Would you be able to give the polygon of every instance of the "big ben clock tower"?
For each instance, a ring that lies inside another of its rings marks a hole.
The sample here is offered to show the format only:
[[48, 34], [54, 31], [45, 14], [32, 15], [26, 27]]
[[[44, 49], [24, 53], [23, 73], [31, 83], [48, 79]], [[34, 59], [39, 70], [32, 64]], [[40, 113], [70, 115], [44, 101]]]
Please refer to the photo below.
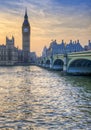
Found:
[[25, 12], [24, 21], [22, 27], [22, 42], [23, 56], [23, 62], [25, 63], [29, 63], [30, 59], [29, 56], [30, 58], [30, 25], [28, 21], [27, 9]]

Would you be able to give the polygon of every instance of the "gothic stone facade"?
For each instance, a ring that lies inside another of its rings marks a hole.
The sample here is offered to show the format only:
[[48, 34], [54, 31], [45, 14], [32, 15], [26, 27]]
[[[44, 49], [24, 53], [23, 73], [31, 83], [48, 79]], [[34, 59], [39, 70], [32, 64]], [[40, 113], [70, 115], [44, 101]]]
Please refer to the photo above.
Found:
[[[14, 37], [11, 38], [13, 39], [9, 39], [7, 36], [6, 39], [6, 45], [0, 45], [0, 64], [1, 66], [8, 65], [22, 65], [24, 62], [24, 56], [23, 58], [24, 54], [24, 51], [19, 49], [14, 46]], [[29, 60], [32, 62], [30, 63], [35, 63], [36, 61], [36, 56], [35, 52], [30, 52], [29, 55]]]
[[14, 65], [18, 60], [18, 52], [17, 54], [18, 50], [15, 46], [14, 48], [14, 37], [11, 38], [13, 39], [10, 39], [6, 37], [6, 45], [0, 45], [0, 65]]
[[23, 56], [23, 62], [25, 63], [29, 63], [30, 61], [30, 25], [28, 21], [28, 19], [27, 10], [26, 10], [24, 18], [24, 21], [22, 27], [22, 42]]
[[19, 49], [14, 46], [14, 38], [12, 35], [12, 39], [8, 39], [10, 38], [6, 37], [6, 45], [0, 45], [0, 65], [17, 65], [17, 64], [21, 65], [26, 63], [35, 62], [36, 60], [36, 54], [34, 52], [30, 52], [30, 25], [28, 21], [28, 19], [27, 10], [26, 10], [24, 18], [24, 21], [22, 25], [22, 50]]

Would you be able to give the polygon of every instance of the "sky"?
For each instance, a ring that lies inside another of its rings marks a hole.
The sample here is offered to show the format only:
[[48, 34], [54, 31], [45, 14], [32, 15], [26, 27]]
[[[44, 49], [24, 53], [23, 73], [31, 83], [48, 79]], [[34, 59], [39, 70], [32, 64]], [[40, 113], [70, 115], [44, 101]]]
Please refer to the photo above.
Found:
[[38, 54], [36, 55], [41, 55], [42, 50], [45, 45], [48, 47], [49, 46], [51, 41], [56, 39], [59, 44], [60, 44], [63, 39], [66, 43], [69, 43], [70, 39], [74, 41], [79, 39], [82, 46], [88, 44], [88, 40], [91, 40], [91, 0], [0, 0], [0, 44], [5, 44], [6, 42], [6, 37], [7, 35], [10, 39], [12, 36], [12, 34], [15, 38], [15, 46], [20, 48], [21, 50], [22, 46], [22, 31], [21, 29], [24, 18], [25, 10], [27, 7], [29, 22], [30, 22], [31, 30], [31, 51], [34, 51]]

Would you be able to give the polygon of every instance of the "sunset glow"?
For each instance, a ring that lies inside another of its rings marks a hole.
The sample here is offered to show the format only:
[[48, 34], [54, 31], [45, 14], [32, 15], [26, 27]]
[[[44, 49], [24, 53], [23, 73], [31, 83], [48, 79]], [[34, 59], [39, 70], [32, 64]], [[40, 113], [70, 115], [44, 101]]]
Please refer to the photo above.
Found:
[[22, 29], [21, 29], [24, 18], [25, 9], [27, 6], [29, 20], [31, 28], [31, 51], [34, 51], [38, 54], [36, 55], [41, 55], [42, 50], [45, 45], [48, 47], [52, 39], [56, 39], [59, 44], [63, 38], [64, 40], [64, 41], [68, 43], [71, 39], [74, 41], [79, 39], [82, 45], [84, 45], [88, 43], [88, 40], [91, 40], [91, 0], [44, 0], [3, 0], [5, 1], [0, 1], [0, 44], [5, 44], [5, 40], [6, 36], [10, 37], [13, 35], [15, 38], [15, 46], [21, 48], [22, 46], [22, 32], [21, 34]]

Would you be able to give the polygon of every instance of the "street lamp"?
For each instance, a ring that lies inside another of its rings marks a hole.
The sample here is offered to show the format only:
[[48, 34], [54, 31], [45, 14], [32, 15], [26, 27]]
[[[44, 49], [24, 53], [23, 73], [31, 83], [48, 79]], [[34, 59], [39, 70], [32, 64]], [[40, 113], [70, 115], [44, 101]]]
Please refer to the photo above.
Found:
[[67, 70], [67, 56], [66, 47], [66, 43], [65, 41], [64, 48], [64, 65], [63, 70], [66, 74]]
[[67, 56], [66, 45], [66, 41], [64, 44], [64, 56]]

